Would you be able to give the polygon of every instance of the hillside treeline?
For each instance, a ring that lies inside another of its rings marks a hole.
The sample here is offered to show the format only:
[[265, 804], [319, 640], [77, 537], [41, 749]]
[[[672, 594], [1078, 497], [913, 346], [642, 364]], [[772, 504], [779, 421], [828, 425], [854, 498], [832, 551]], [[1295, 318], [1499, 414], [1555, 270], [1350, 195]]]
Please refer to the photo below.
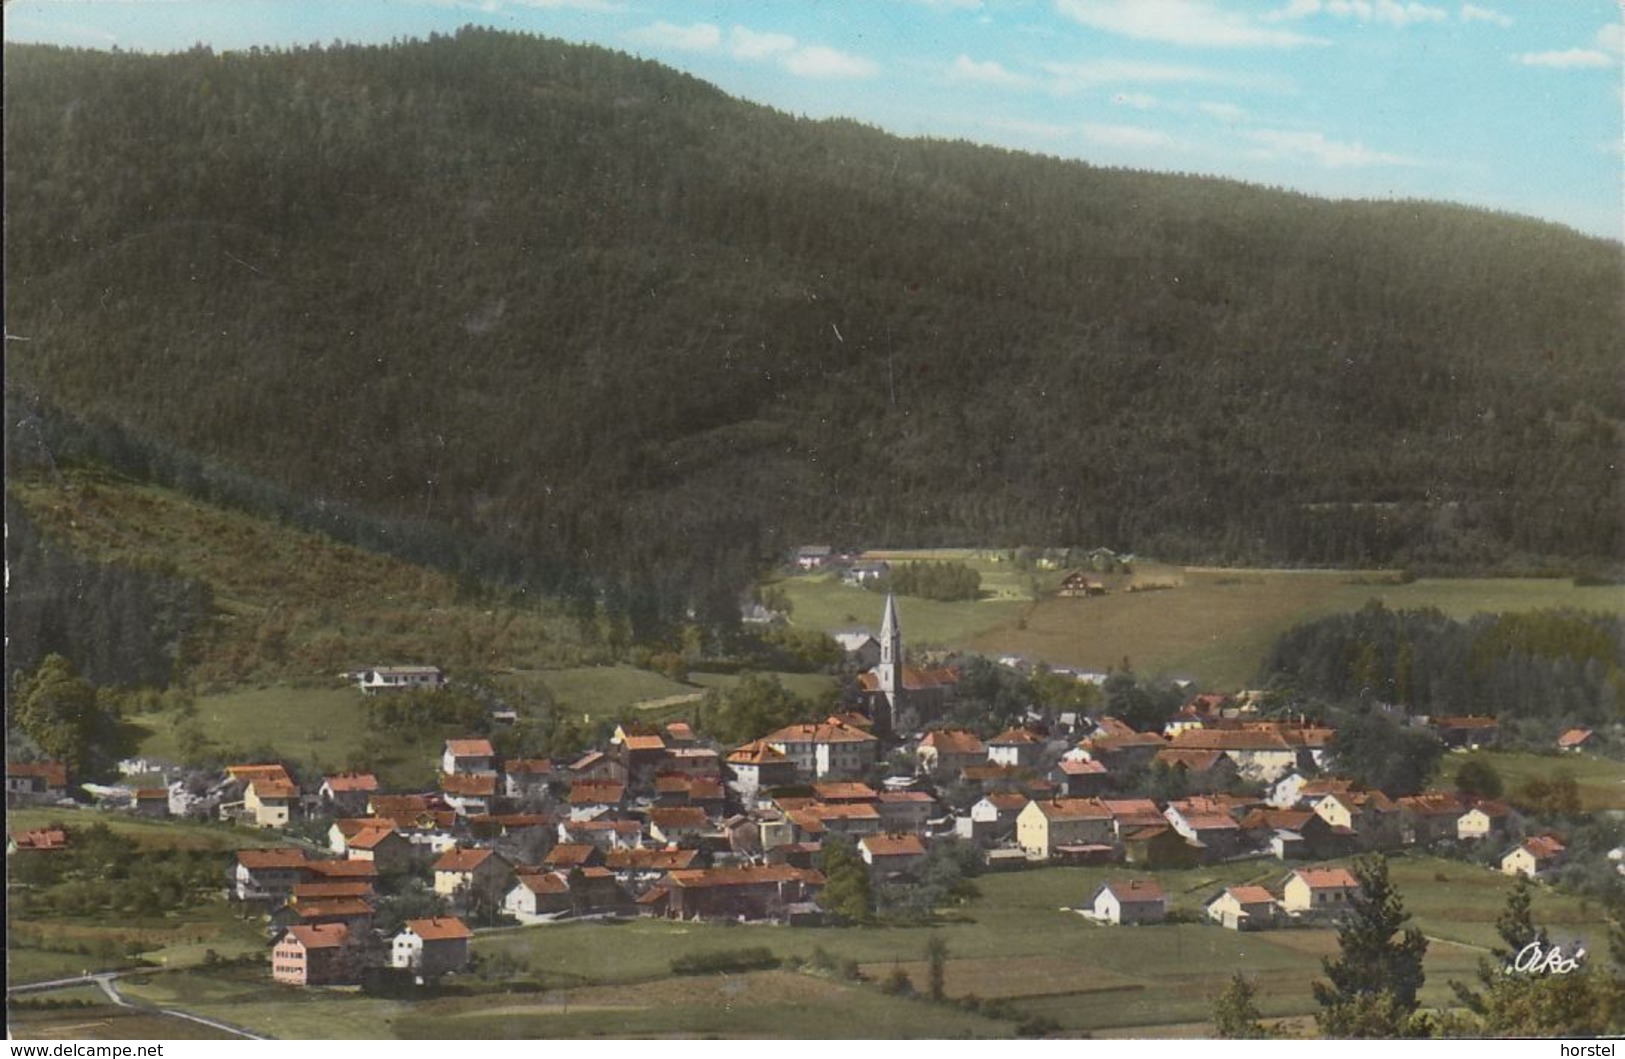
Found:
[[1264, 678], [1298, 695], [1333, 701], [1400, 704], [1417, 713], [1438, 716], [1494, 716], [1500, 719], [1505, 742], [1549, 749], [1558, 733], [1573, 726], [1604, 727], [1619, 723], [1625, 695], [1625, 622], [1617, 616], [1556, 610], [1476, 616], [1461, 622], [1434, 610], [1393, 611], [1374, 603], [1356, 612], [1331, 616], [1293, 629], [1278, 639], [1264, 665]]
[[8, 691], [16, 674], [33, 669], [51, 654], [72, 658], [80, 674], [96, 685], [167, 687], [183, 657], [187, 639], [210, 615], [212, 597], [207, 587], [172, 571], [99, 563], [73, 555], [45, 540], [24, 508], [8, 502], [6, 554], [10, 584], [6, 600], [6, 684]]
[[603, 572], [658, 598], [641, 606], [671, 612], [673, 595], [724, 600], [769, 556], [811, 539], [872, 545], [1089, 543], [1177, 559], [1460, 567], [1602, 566], [1620, 554], [1619, 246], [1538, 222], [1434, 204], [1330, 202], [1218, 180], [1120, 171], [950, 142], [899, 139], [849, 122], [811, 122], [733, 100], [694, 78], [608, 51], [481, 30], [384, 46], [154, 56], [6, 47], [8, 386], [72, 414], [261, 478], [304, 498]]

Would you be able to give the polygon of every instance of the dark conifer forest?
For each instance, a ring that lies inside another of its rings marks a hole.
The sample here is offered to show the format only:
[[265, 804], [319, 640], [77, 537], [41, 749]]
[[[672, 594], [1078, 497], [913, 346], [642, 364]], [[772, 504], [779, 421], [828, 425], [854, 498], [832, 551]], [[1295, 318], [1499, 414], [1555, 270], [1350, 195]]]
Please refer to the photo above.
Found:
[[452, 567], [479, 556], [568, 593], [572, 576], [610, 577], [666, 607], [727, 599], [771, 556], [816, 539], [850, 546], [1096, 544], [1170, 559], [1462, 570], [1602, 571], [1620, 554], [1621, 246], [1542, 222], [1439, 204], [1329, 201], [1222, 180], [1115, 170], [955, 142], [897, 138], [847, 121], [810, 121], [738, 101], [689, 76], [606, 50], [468, 29], [453, 36], [386, 46], [154, 56], [8, 45], [5, 72], [8, 427], [13, 474], [78, 453], [187, 488], [231, 479], [272, 507], [317, 522], [336, 513], [396, 528]]

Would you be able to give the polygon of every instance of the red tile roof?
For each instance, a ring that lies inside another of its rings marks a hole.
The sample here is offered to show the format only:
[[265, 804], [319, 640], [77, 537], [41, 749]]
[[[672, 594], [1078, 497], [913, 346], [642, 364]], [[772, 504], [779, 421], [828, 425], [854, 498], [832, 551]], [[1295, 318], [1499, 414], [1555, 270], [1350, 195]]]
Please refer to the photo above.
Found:
[[292, 894], [294, 901], [317, 901], [344, 898], [358, 898], [370, 896], [374, 893], [374, 888], [370, 880], [355, 880], [351, 881], [331, 881], [299, 883], [294, 886]]
[[1038, 745], [1043, 743], [1043, 738], [1025, 727], [1010, 727], [988, 742], [990, 746]]
[[766, 739], [758, 739], [737, 748], [727, 756], [728, 763], [761, 765], [782, 762], [789, 760], [784, 753], [767, 744]]
[[744, 886], [798, 882], [812, 886], [822, 886], [825, 878], [816, 870], [796, 868], [788, 865], [760, 865], [670, 872], [667, 885], [687, 889]]
[[330, 879], [374, 879], [378, 877], [378, 871], [376, 863], [370, 860], [351, 860], [326, 859], [310, 861], [305, 865], [312, 875]]
[[457, 848], [446, 851], [433, 865], [433, 871], [460, 872], [469, 872], [475, 870], [494, 856], [490, 849], [469, 849]]
[[568, 892], [568, 884], [564, 873], [560, 872], [523, 873], [517, 877], [518, 884], [539, 895], [559, 894]]
[[67, 783], [67, 769], [65, 763], [53, 761], [40, 762], [6, 762], [6, 776], [13, 777], [39, 779], [48, 787], [65, 787]]
[[1249, 751], [1283, 751], [1291, 749], [1285, 737], [1277, 731], [1195, 729], [1182, 731], [1173, 737], [1170, 747], [1179, 750], [1210, 750], [1244, 752]]
[[327, 924], [299, 925], [289, 927], [285, 935], [294, 939], [306, 950], [334, 948], [341, 946], [347, 940], [349, 932], [347, 925], [342, 923]]
[[927, 732], [918, 745], [920, 749], [933, 748], [940, 754], [965, 755], [985, 755], [986, 748], [982, 740], [972, 731], [965, 729], [940, 729]]
[[1165, 902], [1166, 896], [1162, 888], [1156, 881], [1148, 879], [1119, 879], [1106, 881], [1095, 893], [1110, 892], [1117, 897], [1120, 903]]
[[653, 751], [664, 751], [666, 747], [665, 740], [659, 735], [629, 735], [622, 741], [626, 750], [634, 752]]
[[1018, 792], [997, 791], [986, 794], [983, 798], [1001, 812], [1019, 812], [1032, 800], [1027, 796]]
[[812, 788], [817, 798], [825, 802], [848, 801], [872, 801], [878, 797], [878, 792], [867, 784], [859, 782], [827, 782], [813, 784]]
[[445, 749], [450, 751], [455, 758], [489, 758], [495, 756], [495, 751], [490, 741], [486, 739], [447, 739], [445, 743]]
[[663, 830], [674, 828], [704, 828], [709, 820], [703, 808], [688, 806], [681, 807], [657, 807], [649, 810], [648, 817], [651, 824]]
[[1592, 736], [1593, 732], [1590, 728], [1575, 728], [1564, 732], [1559, 737], [1557, 741], [1558, 746], [1565, 749], [1580, 746]]
[[536, 758], [534, 759], [510, 759], [504, 763], [504, 771], [511, 775], [551, 775], [553, 768], [553, 764], [550, 758]]
[[386, 841], [392, 836], [396, 836], [396, 841], [407, 841], [399, 833], [392, 823], [383, 822], [376, 826], [367, 828], [357, 832], [354, 836], [348, 839], [347, 844], [350, 848], [365, 850], [373, 850]]
[[345, 792], [369, 792], [378, 790], [379, 785], [376, 775], [369, 773], [343, 773], [325, 777], [325, 784], [330, 790], [336, 793]]
[[593, 781], [581, 780], [574, 783], [571, 788], [569, 798], [569, 805], [592, 805], [597, 804], [610, 805], [619, 804], [624, 798], [626, 789], [625, 784], [613, 781]]
[[1273, 894], [1266, 888], [1259, 886], [1233, 886], [1226, 891], [1240, 903], [1245, 904], [1272, 903], [1276, 900]]
[[923, 841], [918, 835], [910, 833], [901, 834], [876, 834], [866, 835], [859, 839], [859, 844], [875, 857], [890, 856], [923, 856], [926, 851]]
[[1063, 821], [1093, 819], [1110, 819], [1111, 815], [1109, 811], [1098, 799], [1086, 798], [1064, 798], [1045, 801], [1033, 802], [1048, 820]]
[[277, 848], [273, 849], [242, 849], [237, 852], [237, 863], [243, 867], [252, 870], [269, 870], [297, 868], [306, 866], [308, 862], [305, 852], [297, 848]]
[[463, 921], [456, 917], [436, 917], [424, 919], [413, 919], [406, 922], [405, 927], [426, 941], [450, 940], [471, 938], [472, 933]]
[[682, 742], [691, 742], [695, 740], [696, 736], [691, 726], [687, 722], [675, 721], [665, 724], [665, 732], [673, 741]]
[[371, 902], [360, 897], [341, 897], [322, 900], [305, 900], [294, 904], [294, 911], [304, 920], [369, 917], [375, 912]]
[[1203, 772], [1228, 759], [1220, 750], [1193, 750], [1161, 749], [1155, 756], [1154, 760], [1170, 767], [1183, 766], [1188, 772]]
[[1527, 838], [1523, 843], [1523, 848], [1540, 859], [1545, 859], [1558, 856], [1564, 852], [1567, 847], [1553, 835], [1538, 835]]
[[598, 854], [598, 848], [590, 843], [558, 843], [545, 856], [543, 862], [547, 866], [565, 868], [584, 865]]
[[763, 737], [763, 741], [772, 744], [867, 742], [877, 742], [875, 736], [854, 726], [843, 723], [826, 721], [821, 723], [800, 724], [783, 727]]
[[13, 832], [9, 836], [19, 851], [29, 850], [34, 851], [53, 851], [68, 848], [68, 837], [66, 831], [59, 828], [44, 828]]
[[1296, 876], [1303, 880], [1311, 889], [1329, 889], [1336, 888], [1357, 889], [1359, 885], [1358, 881], [1348, 869], [1337, 867], [1311, 867], [1294, 870], [1288, 877]]
[[493, 774], [440, 774], [440, 787], [446, 794], [461, 797], [490, 797], [495, 795], [497, 777]]
[[631, 870], [644, 871], [668, 871], [689, 869], [700, 853], [696, 850], [679, 849], [627, 848], [610, 851], [605, 858], [605, 867], [613, 871]]

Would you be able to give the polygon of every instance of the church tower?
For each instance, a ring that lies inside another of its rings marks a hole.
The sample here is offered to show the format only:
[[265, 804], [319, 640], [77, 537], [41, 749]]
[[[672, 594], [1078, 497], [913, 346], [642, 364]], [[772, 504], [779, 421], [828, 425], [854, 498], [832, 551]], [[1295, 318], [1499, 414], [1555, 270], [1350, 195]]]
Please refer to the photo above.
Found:
[[885, 700], [887, 713], [886, 726], [890, 728], [898, 716], [904, 689], [902, 636], [894, 596], [888, 593], [886, 601], [880, 637], [880, 660], [876, 670], [879, 689]]

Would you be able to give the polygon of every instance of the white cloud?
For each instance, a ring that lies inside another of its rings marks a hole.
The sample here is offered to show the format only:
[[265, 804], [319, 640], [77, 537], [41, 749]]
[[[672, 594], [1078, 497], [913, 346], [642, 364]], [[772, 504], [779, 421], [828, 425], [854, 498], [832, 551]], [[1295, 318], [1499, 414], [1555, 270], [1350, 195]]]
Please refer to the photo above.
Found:
[[1080, 127], [1084, 137], [1091, 142], [1105, 146], [1142, 148], [1147, 147], [1166, 147], [1174, 145], [1172, 138], [1162, 131], [1137, 126], [1088, 123]]
[[1372, 150], [1359, 143], [1345, 143], [1328, 139], [1322, 133], [1308, 131], [1256, 130], [1246, 134], [1248, 138], [1259, 145], [1254, 156], [1275, 160], [1308, 160], [1327, 168], [1343, 168], [1377, 166], [1419, 166], [1420, 160], [1402, 155]]
[[1597, 68], [1612, 65], [1613, 59], [1606, 53], [1600, 50], [1581, 48], [1572, 48], [1567, 50], [1526, 53], [1522, 53], [1516, 56], [1517, 61], [1524, 65], [1564, 69], [1587, 68]]
[[1110, 59], [1076, 63], [1045, 63], [1043, 69], [1052, 76], [1051, 87], [1058, 92], [1078, 91], [1106, 84], [1147, 84], [1202, 83], [1254, 88], [1280, 87], [1284, 80], [1276, 75], [1245, 73], [1189, 65]]
[[1469, 3], [1465, 3], [1461, 6], [1459, 17], [1463, 23], [1478, 21], [1490, 22], [1503, 28], [1509, 27], [1514, 24], [1514, 19], [1498, 11]]
[[875, 63], [867, 59], [841, 52], [825, 46], [806, 46], [785, 57], [784, 64], [791, 73], [802, 77], [822, 79], [851, 79], [871, 77], [877, 73], [879, 68]]
[[1198, 109], [1211, 116], [1225, 122], [1235, 122], [1244, 117], [1246, 112], [1240, 107], [1233, 104], [1218, 102], [1203, 102], [1198, 104]]
[[938, 11], [965, 10], [980, 10], [983, 6], [983, 0], [911, 0], [917, 4]]
[[1287, 7], [1262, 15], [1264, 21], [1277, 21], [1302, 18], [1319, 13], [1322, 8], [1321, 0], [1290, 0]]
[[1603, 26], [1596, 35], [1596, 42], [1600, 48], [1618, 55], [1625, 54], [1625, 24], [1615, 23], [1610, 23]]
[[1158, 101], [1156, 96], [1146, 93], [1124, 92], [1115, 94], [1112, 98], [1112, 102], [1117, 105], [1130, 107], [1135, 109], [1146, 110], [1156, 108]]
[[1031, 84], [1031, 79], [1008, 70], [996, 61], [991, 60], [983, 62], [972, 60], [968, 55], [960, 54], [949, 67], [948, 75], [950, 80], [1006, 87], [1022, 87]]
[[1056, 0], [1059, 13], [1092, 28], [1133, 38], [1187, 46], [1208, 47], [1294, 47], [1327, 42], [1291, 31], [1260, 24], [1249, 16], [1221, 9], [1211, 0]]
[[1400, 28], [1413, 24], [1444, 21], [1447, 17], [1447, 12], [1443, 8], [1432, 7], [1416, 2], [1400, 3], [1395, 0], [1376, 0], [1376, 21]]
[[[1300, 19], [1323, 13], [1340, 18], [1391, 25], [1397, 28], [1428, 22], [1442, 22], [1449, 16], [1446, 10], [1410, 0], [1403, 2], [1399, 0], [1290, 0], [1287, 6], [1263, 16], [1265, 22]], [[1500, 17], [1481, 8], [1474, 8], [1488, 16]]]
[[628, 35], [634, 42], [655, 47], [665, 47], [688, 51], [709, 51], [720, 47], [722, 36], [720, 28], [713, 24], [703, 23], [681, 26], [662, 21], [632, 31]]
[[797, 42], [794, 37], [784, 34], [769, 32], [758, 32], [737, 25], [731, 28], [729, 48], [731, 54], [738, 58], [751, 60], [762, 59], [794, 50]]
[[[514, 6], [543, 9], [569, 9], [606, 12], [623, 10], [623, 5], [606, 0], [506, 0]], [[499, 9], [501, 4], [496, 5]]]

